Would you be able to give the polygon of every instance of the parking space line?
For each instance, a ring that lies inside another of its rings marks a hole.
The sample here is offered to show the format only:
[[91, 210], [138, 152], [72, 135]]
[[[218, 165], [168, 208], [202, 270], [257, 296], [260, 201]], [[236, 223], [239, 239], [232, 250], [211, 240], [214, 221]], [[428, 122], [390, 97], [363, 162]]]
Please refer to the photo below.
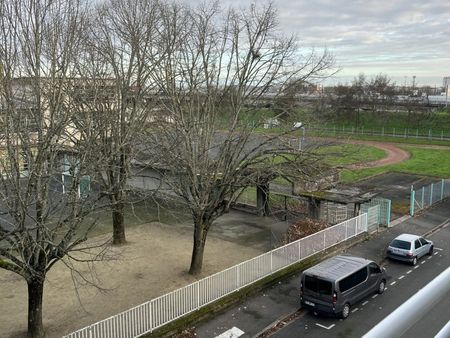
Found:
[[359, 310], [359, 308], [356, 308], [351, 311], [353, 313]]
[[389, 288], [385, 287], [385, 291]]
[[439, 252], [435, 252], [434, 255], [437, 255], [438, 253]]
[[428, 256], [428, 260], [432, 259], [432, 256], [430, 256], [429, 258]]
[[216, 338], [235, 338], [239, 337], [245, 333], [245, 332], [236, 327], [234, 327], [230, 329], [215, 337]]
[[395, 282], [397, 281], [394, 281], [390, 283], [391, 286], [397, 283]]
[[410, 274], [412, 271], [413, 270], [408, 270], [406, 273], [406, 274]]
[[422, 261], [421, 264], [427, 263], [426, 262], [426, 261]]
[[434, 247], [435, 250], [443, 251], [443, 249], [441, 248]]
[[416, 269], [417, 269], [421, 266], [417, 265], [413, 268]]
[[374, 294], [372, 297], [372, 299], [376, 298], [378, 295], [379, 294]]
[[327, 326], [317, 323], [316, 324], [316, 325], [327, 330], [329, 330], [335, 326], [335, 324], [333, 324], [327, 327]]
[[370, 302], [368, 301], [366, 301], [362, 303], [362, 306], [366, 305], [366, 304]]
[[398, 278], [400, 280], [404, 278], [406, 276], [403, 275]]

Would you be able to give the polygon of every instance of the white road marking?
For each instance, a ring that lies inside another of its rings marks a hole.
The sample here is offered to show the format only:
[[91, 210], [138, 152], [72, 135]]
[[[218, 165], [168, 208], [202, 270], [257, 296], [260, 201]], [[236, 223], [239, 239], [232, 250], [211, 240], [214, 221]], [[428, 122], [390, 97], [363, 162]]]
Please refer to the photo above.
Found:
[[230, 329], [215, 337], [216, 338], [235, 338], [239, 337], [245, 333], [245, 332], [236, 327], [234, 327]]
[[421, 264], [427, 263], [426, 262], [426, 261], [422, 261]]
[[428, 260], [432, 259], [432, 256], [430, 256], [429, 258], [428, 256]]
[[362, 306], [366, 305], [366, 304], [370, 302], [368, 301], [366, 301], [362, 303]]
[[400, 280], [404, 278], [406, 276], [403, 275], [398, 278]]
[[374, 294], [372, 297], [372, 299], [376, 298], [378, 295], [379, 294]]
[[412, 271], [413, 270], [408, 270], [406, 273], [406, 274], [410, 274]]
[[397, 283], [395, 282], [397, 281], [394, 281], [390, 283], [391, 286]]
[[359, 308], [356, 308], [351, 311], [353, 313], [359, 310]]
[[435, 252], [434, 255], [437, 255], [438, 253], [439, 252]]
[[335, 324], [333, 324], [329, 326], [328, 327], [318, 323], [316, 323], [316, 325], [327, 330], [329, 330], [335, 326]]
[[416, 269], [417, 269], [421, 266], [417, 265], [413, 268]]
[[389, 288], [385, 287], [385, 291]]
[[441, 248], [434, 247], [435, 250], [443, 251], [443, 249]]

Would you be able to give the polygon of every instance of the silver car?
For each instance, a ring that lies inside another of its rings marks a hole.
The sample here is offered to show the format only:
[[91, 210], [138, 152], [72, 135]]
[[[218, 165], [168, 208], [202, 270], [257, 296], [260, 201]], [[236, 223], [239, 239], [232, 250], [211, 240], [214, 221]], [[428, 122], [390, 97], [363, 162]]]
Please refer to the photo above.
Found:
[[425, 255], [432, 255], [434, 246], [432, 241], [428, 240], [416, 235], [408, 234], [401, 234], [393, 240], [389, 245], [387, 249], [387, 256], [392, 259], [409, 262], [413, 265], [416, 265], [419, 258]]

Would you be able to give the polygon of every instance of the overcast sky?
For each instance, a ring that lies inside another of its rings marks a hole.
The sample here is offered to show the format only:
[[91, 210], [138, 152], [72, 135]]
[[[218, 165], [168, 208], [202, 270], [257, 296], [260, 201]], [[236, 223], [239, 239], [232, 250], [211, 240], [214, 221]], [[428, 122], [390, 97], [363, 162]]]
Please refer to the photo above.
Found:
[[[349, 81], [361, 71], [370, 76], [380, 73], [388, 75], [399, 84], [406, 82], [411, 84], [413, 76], [416, 75], [416, 84], [442, 85], [442, 78], [450, 75], [450, 0], [278, 0], [272, 0], [278, 9], [281, 28], [288, 33], [295, 33], [302, 45], [317, 48], [327, 47], [335, 56], [337, 63], [342, 69], [335, 80], [341, 82]], [[260, 1], [236, 0], [222, 0], [221, 4], [226, 7], [228, 5], [241, 6]]]

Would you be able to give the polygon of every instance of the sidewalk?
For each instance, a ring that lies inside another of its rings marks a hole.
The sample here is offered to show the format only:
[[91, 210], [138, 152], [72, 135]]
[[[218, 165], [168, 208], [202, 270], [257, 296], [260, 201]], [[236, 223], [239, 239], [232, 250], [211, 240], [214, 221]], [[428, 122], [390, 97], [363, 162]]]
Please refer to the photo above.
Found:
[[[241, 336], [228, 333], [220, 338], [252, 337], [278, 320], [299, 309], [299, 272], [289, 278], [238, 304], [227, 309], [221, 314], [207, 321], [199, 323], [196, 328], [197, 337], [204, 338], [211, 338], [220, 335], [234, 327], [244, 332]], [[422, 215], [408, 219], [394, 227], [385, 230], [373, 235], [370, 240], [358, 244], [348, 249], [346, 253], [380, 262], [385, 258], [385, 248], [389, 241], [400, 233], [408, 233], [425, 235], [441, 224], [450, 219], [450, 200], [439, 204]]]

